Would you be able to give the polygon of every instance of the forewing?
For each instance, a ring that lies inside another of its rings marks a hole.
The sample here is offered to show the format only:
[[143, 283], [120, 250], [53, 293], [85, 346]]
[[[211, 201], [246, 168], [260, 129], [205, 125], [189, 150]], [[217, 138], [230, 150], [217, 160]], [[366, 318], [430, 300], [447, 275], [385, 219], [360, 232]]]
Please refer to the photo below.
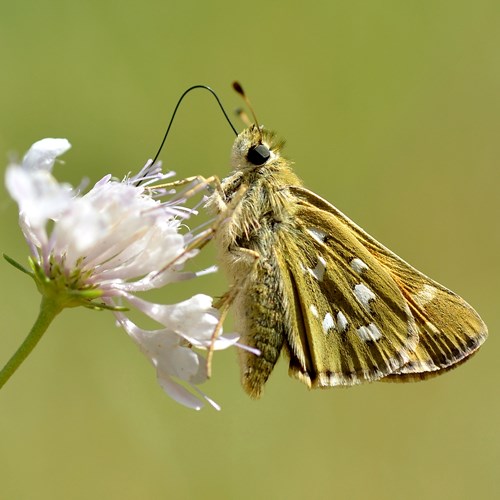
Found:
[[[391, 315], [388, 311], [392, 309], [409, 311], [409, 315], [413, 318], [418, 332], [418, 345], [409, 351], [407, 361], [397, 368], [389, 372], [385, 380], [416, 380], [440, 373], [460, 363], [477, 350], [487, 337], [487, 328], [475, 310], [460, 297], [421, 273], [378, 242], [329, 203], [306, 189], [299, 187], [292, 187], [289, 191], [297, 197], [299, 208], [299, 218], [311, 230], [334, 226], [337, 235], [327, 234], [323, 247], [327, 248], [331, 255], [341, 253], [336, 257], [345, 269], [351, 260], [358, 257], [371, 268], [359, 276], [365, 279], [364, 284], [373, 290], [377, 297], [372, 305], [380, 330], [384, 336], [394, 341], [394, 337], [399, 338], [409, 330], [400, 325], [402, 329], [396, 337], [393, 329], [385, 323]], [[376, 291], [379, 287], [390, 292], [384, 294]], [[325, 220], [326, 225], [318, 225], [317, 220]], [[384, 304], [380, 312], [375, 308], [380, 306], [379, 302]], [[347, 278], [347, 284], [353, 283]]]
[[333, 213], [326, 211], [305, 199], [299, 198], [294, 219], [294, 231], [283, 232], [278, 243], [284, 246], [276, 253], [284, 285], [284, 296], [289, 298], [287, 322], [290, 326], [286, 344], [290, 357], [290, 373], [313, 387], [356, 384], [379, 379], [401, 369], [408, 361], [418, 341], [417, 327], [407, 302], [393, 277], [357, 239], [346, 224]]

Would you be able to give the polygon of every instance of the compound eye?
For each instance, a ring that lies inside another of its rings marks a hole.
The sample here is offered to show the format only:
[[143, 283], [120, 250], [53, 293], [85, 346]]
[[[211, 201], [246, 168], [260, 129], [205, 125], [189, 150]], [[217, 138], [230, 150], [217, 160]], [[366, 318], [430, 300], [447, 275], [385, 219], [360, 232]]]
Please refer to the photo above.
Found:
[[268, 161], [271, 155], [269, 150], [264, 144], [260, 144], [250, 148], [247, 154], [247, 160], [251, 163], [258, 166], [262, 165]]

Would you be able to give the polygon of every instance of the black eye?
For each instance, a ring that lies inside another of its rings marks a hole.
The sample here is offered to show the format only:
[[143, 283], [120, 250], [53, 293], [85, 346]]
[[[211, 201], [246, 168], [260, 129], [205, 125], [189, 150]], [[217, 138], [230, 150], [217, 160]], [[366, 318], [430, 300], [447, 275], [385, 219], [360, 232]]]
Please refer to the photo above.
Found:
[[250, 148], [247, 154], [247, 160], [251, 163], [255, 165], [262, 165], [268, 161], [271, 155], [269, 150], [264, 144], [260, 144]]

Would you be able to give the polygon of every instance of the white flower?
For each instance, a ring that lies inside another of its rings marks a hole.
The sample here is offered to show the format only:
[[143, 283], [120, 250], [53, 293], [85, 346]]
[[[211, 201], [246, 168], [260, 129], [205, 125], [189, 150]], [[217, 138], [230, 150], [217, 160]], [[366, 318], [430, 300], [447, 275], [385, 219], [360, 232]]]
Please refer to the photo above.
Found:
[[[197, 295], [186, 301], [171, 305], [155, 304], [134, 296], [135, 292], [148, 290], [198, 275], [182, 271], [183, 264], [198, 252], [187, 248], [193, 235], [179, 233], [183, 220], [192, 212], [178, 202], [160, 202], [147, 187], [170, 176], [162, 173], [158, 165], [147, 164], [138, 175], [118, 182], [107, 175], [83, 196], [67, 185], [58, 183], [51, 172], [57, 157], [70, 149], [67, 139], [45, 139], [35, 143], [25, 156], [21, 165], [9, 165], [6, 175], [6, 184], [11, 196], [19, 203], [21, 227], [31, 250], [33, 274], [42, 293], [58, 293], [64, 302], [63, 307], [79, 306], [112, 308], [118, 321], [156, 367], [158, 380], [165, 391], [179, 402], [192, 408], [201, 409], [202, 402], [176, 381], [182, 381], [217, 408], [216, 404], [195, 387], [207, 378], [205, 360], [190, 347], [222, 349], [235, 344], [239, 337], [221, 335], [212, 340], [219, 321], [219, 315], [208, 295]], [[165, 327], [159, 330], [143, 330], [127, 318], [120, 307], [123, 299]]]

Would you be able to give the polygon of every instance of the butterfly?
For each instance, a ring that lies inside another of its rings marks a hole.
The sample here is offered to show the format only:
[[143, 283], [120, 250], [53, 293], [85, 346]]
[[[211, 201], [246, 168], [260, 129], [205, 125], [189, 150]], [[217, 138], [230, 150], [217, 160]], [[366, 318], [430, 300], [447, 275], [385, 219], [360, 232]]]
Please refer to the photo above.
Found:
[[[242, 342], [261, 353], [241, 350], [240, 359], [243, 387], [250, 396], [258, 399], [280, 355], [284, 352], [289, 360], [289, 374], [312, 388], [354, 385], [378, 380], [403, 382], [424, 379], [444, 372], [466, 360], [487, 338], [487, 328], [475, 310], [460, 297], [415, 269], [368, 234], [330, 203], [306, 188], [291, 168], [292, 163], [282, 155], [283, 144], [274, 133], [259, 126], [254, 113], [254, 122], [236, 137], [232, 150], [232, 173], [222, 181], [207, 203], [221, 218], [214, 236], [221, 266], [229, 277], [232, 286], [227, 297], [235, 315], [236, 329], [242, 335]], [[235, 84], [236, 90], [247, 99], [240, 85]]]

